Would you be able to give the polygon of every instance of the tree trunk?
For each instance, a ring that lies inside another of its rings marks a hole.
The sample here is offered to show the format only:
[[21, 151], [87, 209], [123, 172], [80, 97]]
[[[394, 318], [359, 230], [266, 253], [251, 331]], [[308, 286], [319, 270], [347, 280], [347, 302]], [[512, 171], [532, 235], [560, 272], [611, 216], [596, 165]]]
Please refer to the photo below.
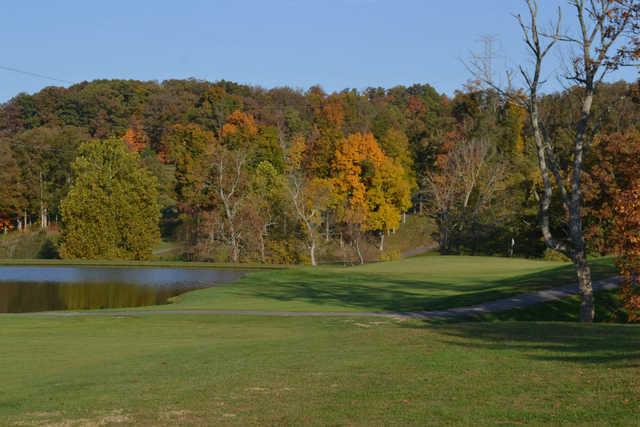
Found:
[[380, 242], [379, 249], [381, 252], [384, 251], [384, 245], [385, 235], [383, 230], [380, 234]]
[[266, 263], [265, 250], [265, 241], [264, 236], [262, 233], [259, 237], [260, 245], [260, 249], [261, 261], [262, 263]]
[[235, 264], [239, 262], [239, 249], [238, 247], [239, 245], [235, 231], [235, 226], [234, 228], [233, 223], [230, 222], [229, 226], [230, 236], [230, 240], [232, 251], [232, 260]]
[[355, 244], [356, 252], [359, 258], [360, 264], [363, 265], [364, 263], [364, 258], [360, 249], [359, 242], [359, 235], [355, 240]]
[[312, 266], [317, 266], [316, 255], [315, 257], [316, 244], [315, 239], [312, 239], [309, 247], [310, 251], [310, 258]]
[[325, 241], [328, 242], [329, 242], [330, 238], [330, 226], [329, 222], [330, 216], [329, 212], [327, 211], [326, 215], [325, 226]]
[[594, 310], [594, 305], [593, 290], [590, 266], [589, 266], [583, 252], [575, 257], [574, 263], [576, 271], [581, 298], [580, 313], [580, 321], [589, 323], [593, 322], [595, 313]]

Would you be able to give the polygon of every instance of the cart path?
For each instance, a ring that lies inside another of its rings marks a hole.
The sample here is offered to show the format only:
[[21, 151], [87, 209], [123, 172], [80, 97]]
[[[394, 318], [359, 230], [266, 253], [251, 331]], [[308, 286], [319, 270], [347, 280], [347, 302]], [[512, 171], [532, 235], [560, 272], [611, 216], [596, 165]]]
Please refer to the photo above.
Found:
[[[123, 316], [130, 317], [150, 315], [240, 315], [290, 317], [379, 317], [399, 319], [445, 319], [471, 317], [489, 313], [494, 313], [522, 308], [541, 303], [555, 301], [576, 295], [579, 291], [577, 284], [572, 284], [523, 294], [470, 306], [454, 308], [444, 310], [409, 312], [332, 312], [310, 311], [268, 311], [246, 310], [199, 310], [177, 309], [173, 310], [141, 309], [115, 310], [103, 311], [99, 310], [85, 311], [55, 311], [28, 313], [0, 314], [0, 316], [7, 315], [49, 317], [80, 317], [87, 316], [110, 317], [118, 317]], [[594, 291], [615, 289], [621, 284], [621, 278], [616, 277], [593, 282]]]

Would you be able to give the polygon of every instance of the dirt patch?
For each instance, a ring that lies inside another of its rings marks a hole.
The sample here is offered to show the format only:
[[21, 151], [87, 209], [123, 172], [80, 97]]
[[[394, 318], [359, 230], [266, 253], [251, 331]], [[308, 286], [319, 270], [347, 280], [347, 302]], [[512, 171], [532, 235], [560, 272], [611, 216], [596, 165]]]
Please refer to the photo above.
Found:
[[85, 427], [108, 426], [127, 424], [131, 424], [133, 420], [131, 416], [126, 414], [121, 410], [115, 410], [110, 412], [98, 414], [90, 418], [80, 418], [55, 420], [64, 416], [61, 412], [38, 412], [29, 414], [22, 420], [12, 423], [12, 425], [17, 426], [55, 427]]

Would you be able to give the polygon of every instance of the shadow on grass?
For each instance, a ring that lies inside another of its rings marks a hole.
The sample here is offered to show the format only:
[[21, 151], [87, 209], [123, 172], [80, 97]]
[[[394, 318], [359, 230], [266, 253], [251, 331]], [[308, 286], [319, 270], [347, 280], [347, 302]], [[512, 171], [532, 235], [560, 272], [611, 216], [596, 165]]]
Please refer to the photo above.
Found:
[[[416, 278], [415, 274], [410, 276], [386, 275], [367, 273], [355, 273], [345, 269], [343, 273], [338, 270], [296, 270], [260, 277], [261, 282], [260, 286], [237, 287], [236, 292], [242, 295], [284, 302], [294, 301], [322, 305], [342, 306], [372, 311], [406, 312], [428, 310], [441, 310], [456, 307], [462, 307], [509, 297], [515, 295], [567, 284], [575, 282], [575, 274], [571, 265], [567, 265], [543, 271], [500, 279], [489, 279], [473, 278], [469, 280], [456, 279], [447, 282]], [[616, 274], [611, 263], [594, 263], [594, 278], [598, 279]]]
[[433, 326], [444, 337], [443, 342], [472, 349], [484, 349], [502, 351], [516, 351], [531, 359], [546, 361], [559, 361], [590, 364], [607, 363], [609, 368], [613, 364], [622, 367], [639, 367], [640, 353], [640, 327], [629, 325], [585, 325], [577, 323], [549, 323], [508, 322], [504, 323], [471, 323]]

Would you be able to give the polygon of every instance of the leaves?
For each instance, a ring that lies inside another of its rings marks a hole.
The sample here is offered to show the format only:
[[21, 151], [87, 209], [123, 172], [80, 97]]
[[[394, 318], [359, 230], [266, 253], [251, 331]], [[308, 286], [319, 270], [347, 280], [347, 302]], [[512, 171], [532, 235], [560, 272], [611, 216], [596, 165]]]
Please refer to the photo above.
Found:
[[148, 259], [151, 255], [152, 246], [159, 240], [160, 235], [158, 226], [159, 216], [157, 185], [155, 178], [141, 165], [138, 155], [128, 151], [123, 142], [117, 138], [108, 140], [88, 142], [82, 145], [78, 156], [72, 166], [74, 176], [72, 185], [61, 206], [63, 218], [63, 232], [60, 253], [64, 258], [95, 259], [130, 259], [139, 260]]

